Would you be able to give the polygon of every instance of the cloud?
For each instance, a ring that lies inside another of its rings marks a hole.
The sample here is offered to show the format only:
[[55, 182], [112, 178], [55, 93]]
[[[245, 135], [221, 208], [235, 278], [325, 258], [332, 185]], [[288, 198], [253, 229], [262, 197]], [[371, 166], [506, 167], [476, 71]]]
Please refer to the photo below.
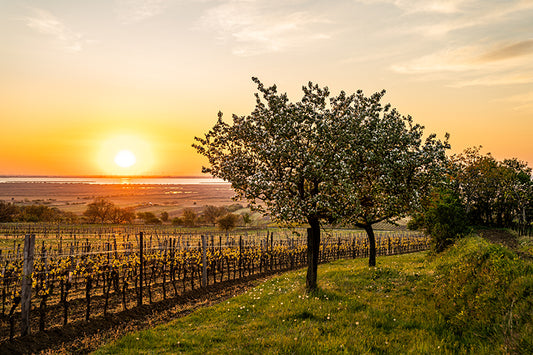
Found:
[[462, 0], [355, 0], [356, 2], [373, 5], [376, 4], [390, 4], [408, 13], [440, 13], [447, 14], [459, 12], [461, 6], [468, 1]]
[[499, 47], [485, 54], [479, 58], [480, 61], [485, 62], [489, 62], [503, 60], [533, 54], [533, 39], [528, 39], [511, 44]]
[[307, 45], [313, 42], [330, 38], [330, 34], [317, 28], [329, 22], [326, 18], [312, 14], [306, 11], [294, 10], [292, 6], [294, 2], [272, 1], [243, 1], [235, 0], [219, 4], [207, 10], [200, 20], [202, 28], [214, 31], [218, 39], [231, 45], [233, 54], [241, 56], [249, 56], [272, 52], [278, 52]]
[[393, 72], [414, 76], [421, 80], [442, 80], [452, 87], [517, 85], [533, 83], [533, 39], [530, 35], [533, 27], [528, 17], [533, 9], [533, 2], [516, 0], [501, 2], [474, 0], [454, 1], [448, 13], [434, 13], [430, 16], [407, 12], [425, 8], [416, 1], [410, 6], [400, 0], [379, 0], [401, 7], [410, 21], [398, 31], [402, 34], [419, 39], [406, 45], [406, 53], [417, 53], [414, 55], [406, 56], [389, 67]]
[[392, 65], [390, 70], [403, 74], [420, 75], [422, 79], [438, 79], [450, 81], [449, 86], [454, 87], [481, 86], [491, 86], [525, 84], [533, 82], [533, 63], [529, 57], [533, 52], [533, 40], [525, 40], [510, 44], [501, 44], [488, 50], [487, 45], [470, 45], [442, 50], [398, 64]]
[[151, 18], [160, 14], [168, 7], [171, 1], [167, 0], [116, 0], [116, 11], [120, 22], [125, 24], [136, 23]]
[[494, 75], [485, 75], [476, 77], [471, 79], [463, 80], [456, 81], [449, 85], [451, 87], [459, 88], [471, 86], [494, 86], [513, 85], [528, 84], [533, 83], [533, 71], [530, 70], [529, 72], [521, 73], [498, 73]]
[[[431, 38], [448, 36], [452, 32], [472, 28], [480, 28], [490, 26], [494, 26], [499, 23], [505, 23], [518, 14], [519, 16], [533, 9], [533, 2], [520, 0], [512, 0], [499, 3], [491, 1], [479, 0], [462, 0], [452, 1], [446, 6], [442, 5], [447, 1], [429, 2], [421, 1], [381, 0], [375, 0], [390, 3], [395, 3], [399, 8], [403, 10], [405, 15], [413, 15], [417, 16], [421, 12], [431, 12], [441, 15], [436, 17], [428, 17], [426, 21], [416, 21], [422, 23], [403, 29], [407, 33], [411, 33]], [[437, 10], [442, 8], [442, 12]]]
[[81, 51], [86, 44], [90, 42], [82, 34], [75, 32], [70, 29], [58, 18], [49, 12], [41, 9], [33, 8], [31, 9], [32, 15], [24, 18], [26, 25], [30, 28], [41, 34], [55, 38], [66, 50], [74, 52]]
[[391, 66], [391, 69], [396, 72], [406, 74], [421, 74], [439, 72], [463, 72], [472, 70], [472, 60], [477, 52], [475, 48], [476, 47], [469, 46], [459, 48], [442, 50], [434, 53], [417, 58], [401, 64], [396, 64]]

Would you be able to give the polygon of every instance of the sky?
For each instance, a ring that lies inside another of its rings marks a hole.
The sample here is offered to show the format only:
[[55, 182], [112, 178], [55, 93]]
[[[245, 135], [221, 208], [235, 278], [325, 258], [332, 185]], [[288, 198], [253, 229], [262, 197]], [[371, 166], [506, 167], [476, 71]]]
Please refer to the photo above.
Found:
[[[121, 174], [199, 176], [207, 161], [191, 147], [195, 136], [203, 136], [216, 122], [218, 110], [229, 120], [232, 114], [247, 115], [254, 109], [256, 87], [250, 78], [255, 75], [266, 85], [276, 84], [293, 102], [302, 99], [301, 87], [310, 81], [329, 88], [333, 95], [362, 89], [367, 96], [384, 88], [387, 92], [383, 100], [424, 126], [427, 133], [436, 133], [439, 138], [450, 132], [451, 154], [479, 145], [499, 160], [514, 157], [533, 165], [533, 0], [349, 0], [327, 1], [275, 0], [163, 0], [20, 1], [0, 0], [0, 175], [96, 175]], [[135, 157], [135, 165], [122, 167], [114, 161], [116, 153], [129, 150]]]

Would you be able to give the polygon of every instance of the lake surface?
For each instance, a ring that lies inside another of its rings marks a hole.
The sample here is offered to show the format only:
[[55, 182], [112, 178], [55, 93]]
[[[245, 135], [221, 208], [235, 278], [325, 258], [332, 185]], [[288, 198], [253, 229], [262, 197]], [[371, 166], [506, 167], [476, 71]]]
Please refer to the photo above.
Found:
[[101, 185], [122, 185], [126, 184], [139, 185], [147, 184], [154, 185], [187, 185], [210, 184], [229, 184], [221, 179], [206, 177], [121, 177], [67, 177], [47, 176], [43, 177], [27, 176], [0, 176], [0, 183], [51, 183]]

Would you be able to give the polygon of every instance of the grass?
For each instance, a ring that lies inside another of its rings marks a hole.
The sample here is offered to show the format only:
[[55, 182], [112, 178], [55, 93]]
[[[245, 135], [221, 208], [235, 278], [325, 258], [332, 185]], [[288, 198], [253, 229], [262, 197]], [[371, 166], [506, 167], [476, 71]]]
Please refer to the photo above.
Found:
[[188, 316], [152, 329], [127, 335], [116, 342], [99, 349], [96, 354], [134, 354], [188, 353], [195, 354], [230, 353], [269, 354], [288, 353], [307, 354], [328, 353], [365, 354], [410, 353], [415, 354], [494, 353], [494, 344], [474, 337], [458, 336], [447, 327], [444, 319], [437, 310], [432, 297], [432, 285], [435, 269], [434, 262], [428, 260], [425, 252], [406, 255], [383, 257], [378, 260], [378, 267], [371, 270], [363, 259], [339, 261], [319, 266], [319, 290], [311, 294], [305, 294], [305, 270], [291, 272], [275, 277], [242, 295], [221, 304], [200, 310]]
[[518, 250], [533, 257], [533, 237], [524, 236], [520, 236], [519, 238], [518, 236], [518, 244], [519, 242]]
[[369, 268], [365, 259], [343, 260], [319, 266], [319, 290], [310, 294], [305, 293], [305, 270], [298, 270], [277, 276], [239, 296], [217, 305], [197, 311], [188, 316], [149, 330], [129, 334], [115, 342], [99, 349], [95, 354], [160, 354], [164, 353], [211, 354], [228, 353], [251, 354], [319, 354], [496, 354], [502, 353], [533, 354], [533, 264], [531, 260], [520, 258], [510, 250], [477, 237], [470, 237], [462, 240], [449, 250], [437, 256], [420, 253], [378, 258], [378, 268]]

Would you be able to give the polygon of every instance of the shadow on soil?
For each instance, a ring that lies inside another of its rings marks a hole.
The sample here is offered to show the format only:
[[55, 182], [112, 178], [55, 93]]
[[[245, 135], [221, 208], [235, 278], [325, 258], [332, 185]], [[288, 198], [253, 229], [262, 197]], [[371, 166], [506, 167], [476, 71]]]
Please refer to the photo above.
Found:
[[243, 279], [227, 281], [192, 291], [178, 297], [108, 315], [107, 317], [101, 316], [87, 321], [79, 321], [60, 327], [56, 327], [40, 332], [36, 332], [24, 337], [20, 337], [0, 343], [0, 354], [6, 355], [11, 354], [20, 354], [47, 353], [51, 354], [66, 353], [87, 354], [102, 345], [118, 338], [129, 332], [153, 327], [187, 315], [196, 309], [218, 303], [235, 296], [264, 281], [266, 277], [280, 272], [279, 271], [247, 277]]

